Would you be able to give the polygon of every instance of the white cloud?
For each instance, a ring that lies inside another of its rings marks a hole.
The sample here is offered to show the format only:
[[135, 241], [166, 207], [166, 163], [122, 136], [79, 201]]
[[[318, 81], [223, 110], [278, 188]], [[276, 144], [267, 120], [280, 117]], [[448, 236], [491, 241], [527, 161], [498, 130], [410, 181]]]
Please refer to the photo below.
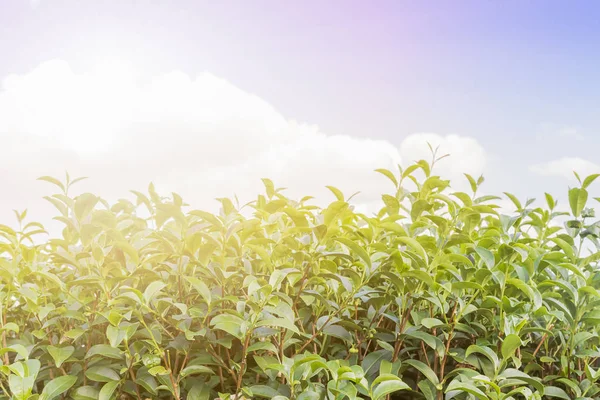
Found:
[[65, 170], [76, 176], [86, 175], [91, 178], [80, 185], [82, 189], [99, 193], [110, 199], [127, 196], [129, 189], [143, 190], [151, 180], [160, 191], [176, 191], [196, 208], [215, 209], [214, 197], [238, 195], [241, 201], [250, 200], [263, 189], [260, 178], [269, 177], [279, 186], [289, 187], [288, 193], [295, 197], [310, 195], [331, 199], [324, 185], [334, 185], [348, 195], [361, 190], [356, 202], [372, 205], [391, 188], [387, 180], [372, 170], [379, 168], [394, 169], [403, 156], [408, 162], [421, 157], [426, 140], [441, 145], [441, 151], [452, 153], [451, 161], [444, 160], [443, 170], [455, 175], [462, 171], [478, 174], [485, 164], [485, 153], [475, 140], [459, 136], [411, 135], [398, 148], [385, 141], [326, 135], [316, 127], [288, 120], [265, 101], [232, 85], [227, 81], [206, 73], [193, 78], [178, 71], [145, 80], [139, 77], [132, 68], [120, 63], [107, 64], [92, 72], [76, 73], [63, 61], [49, 61], [25, 74], [7, 76], [3, 81], [0, 91], [0, 187], [4, 188], [0, 203], [0, 219], [6, 223], [7, 209], [28, 207], [42, 210], [39, 199], [51, 192], [52, 188], [34, 179], [42, 175], [62, 176]]
[[552, 176], [570, 179], [575, 179], [573, 171], [577, 172], [582, 178], [591, 174], [600, 172], [600, 166], [590, 161], [577, 157], [565, 157], [545, 163], [537, 164], [530, 166], [530, 171], [543, 176]]

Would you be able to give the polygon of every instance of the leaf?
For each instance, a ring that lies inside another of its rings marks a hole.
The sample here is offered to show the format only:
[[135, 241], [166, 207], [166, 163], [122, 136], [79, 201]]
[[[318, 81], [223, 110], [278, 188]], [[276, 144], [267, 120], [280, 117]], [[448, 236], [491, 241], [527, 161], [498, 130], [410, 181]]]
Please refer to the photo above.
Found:
[[533, 304], [533, 311], [538, 310], [542, 305], [542, 298], [540, 293], [535, 289], [531, 287], [524, 282], [518, 279], [511, 278], [506, 280], [506, 283], [516, 287], [524, 293], [529, 297]]
[[478, 246], [474, 248], [478, 255], [479, 255], [486, 265], [488, 269], [492, 269], [495, 265], [495, 261], [493, 253], [489, 250], [485, 248]]
[[94, 367], [88, 368], [85, 375], [89, 379], [93, 381], [100, 382], [107, 382], [116, 381], [120, 380], [120, 376], [114, 370], [107, 367], [101, 366]]
[[501, 350], [502, 355], [504, 359], [512, 357], [515, 352], [522, 344], [522, 342], [519, 336], [515, 334], [510, 334], [505, 337], [502, 343]]
[[410, 271], [405, 271], [403, 274], [404, 277], [410, 277], [415, 278], [420, 281], [424, 283], [429, 287], [431, 287], [435, 284], [430, 274], [425, 271], [421, 270], [408, 270]]
[[382, 194], [382, 199], [385, 205], [388, 209], [389, 210], [388, 212], [392, 214], [397, 214], [400, 208], [400, 203], [396, 197], [390, 195], [384, 194], [383, 196]]
[[392, 172], [386, 169], [376, 169], [375, 171], [385, 176], [393, 183], [395, 187], [398, 187], [398, 182], [396, 178]]
[[15, 400], [24, 400], [28, 399], [33, 389], [35, 381], [35, 377], [29, 376], [23, 377], [11, 374], [8, 378], [9, 388], [12, 393]]
[[269, 351], [273, 353], [277, 353], [277, 349], [273, 343], [269, 342], [264, 342], [260, 341], [251, 345], [247, 348], [248, 353], [255, 352], [253, 351], [265, 350]]
[[46, 347], [55, 362], [55, 364], [59, 369], [63, 363], [73, 354], [75, 350], [73, 346], [57, 347], [50, 345]]
[[600, 175], [600, 174], [592, 174], [585, 178], [582, 185], [582, 188], [585, 189], [591, 185]]
[[210, 305], [212, 300], [211, 292], [207, 285], [199, 279], [194, 277], [186, 276], [183, 278], [190, 283], [195, 290], [201, 295], [208, 305]]
[[299, 333], [298, 328], [289, 320], [285, 318], [277, 318], [273, 317], [271, 318], [266, 318], [258, 322], [256, 326], [271, 326], [283, 328], [291, 331], [295, 333]]
[[72, 395], [73, 400], [98, 400], [99, 392], [95, 387], [91, 386], [87, 385], [89, 386], [82, 386], [76, 389]]
[[439, 380], [437, 376], [433, 370], [429, 366], [422, 362], [417, 360], [409, 359], [402, 362], [415, 368], [421, 372], [431, 383], [437, 386], [439, 384]]
[[114, 310], [111, 310], [107, 318], [111, 325], [115, 327], [118, 327], [123, 318], [123, 316], [121, 314]]
[[545, 193], [545, 197], [547, 202], [548, 207], [552, 210], [555, 208], [556, 202], [554, 198], [548, 193]]
[[308, 221], [305, 216], [304, 213], [290, 207], [286, 207], [283, 211], [285, 213], [292, 219], [296, 227], [308, 227], [309, 225]]
[[100, 356], [108, 358], [117, 359], [122, 359], [124, 355], [122, 351], [109, 345], [103, 344], [99, 344], [91, 347], [89, 351], [86, 354], [84, 358], [88, 359], [94, 356]]
[[436, 318], [424, 318], [420, 321], [422, 325], [429, 329], [436, 327], [445, 325], [445, 323], [440, 320]]
[[139, 256], [138, 252], [132, 245], [125, 241], [114, 242], [114, 246], [120, 249], [126, 254], [130, 257], [132, 262], [137, 265], [139, 262]]
[[20, 329], [18, 325], [15, 323], [11, 322], [5, 324], [2, 329], [4, 331], [12, 331], [16, 333], [17, 334], [19, 333]]
[[365, 375], [370, 375], [376, 373], [378, 370], [382, 360], [390, 361], [393, 355], [389, 351], [385, 350], [378, 350], [373, 352], [368, 353], [364, 358], [361, 365]]
[[113, 395], [120, 384], [120, 381], [110, 381], [112, 382], [105, 383], [102, 387], [99, 393], [98, 400], [111, 400], [113, 396]]
[[504, 192], [504, 193], [513, 203], [517, 209], [517, 211], [521, 211], [523, 207], [522, 206], [520, 202], [517, 198], [517, 197], [510, 193], [506, 192]]
[[554, 386], [546, 386], [544, 390], [544, 395], [548, 397], [555, 397], [567, 400], [570, 400], [571, 398], [564, 390], [558, 387]]
[[216, 227], [221, 228], [222, 228], [223, 224], [219, 218], [208, 212], [199, 210], [194, 210], [189, 212], [190, 215], [192, 215], [200, 217], [200, 218]]
[[231, 314], [220, 314], [211, 319], [211, 324], [216, 329], [222, 330], [240, 339], [243, 337], [241, 327], [244, 322], [241, 318]]
[[17, 343], [5, 348], [0, 349], [0, 355], [3, 355], [8, 352], [14, 352], [16, 353], [24, 359], [28, 359], [29, 357], [29, 350], [28, 350], [22, 345]]
[[205, 366], [201, 365], [190, 365], [181, 370], [180, 373], [181, 378], [184, 378], [191, 375], [202, 374], [214, 374], [213, 370]]
[[344, 196], [342, 192], [338, 189], [332, 186], [326, 186], [326, 188], [330, 190], [334, 195], [338, 201], [344, 201]]
[[426, 400], [436, 400], [436, 395], [438, 391], [437, 389], [430, 381], [426, 380], [420, 380], [417, 384], [422, 393]]
[[423, 213], [423, 212], [431, 210], [432, 206], [429, 202], [423, 199], [419, 199], [412, 204], [410, 215], [413, 222], [416, 222], [418, 219]]
[[150, 368], [148, 371], [149, 374], [153, 376], [162, 375], [166, 375], [169, 373], [167, 369], [166, 369], [162, 366], [157, 366]]
[[[321, 393], [309, 389], [308, 391], [303, 391], [297, 398], [297, 400], [323, 400], [322, 397]], [[278, 400], [286, 400], [288, 399], [286, 398], [281, 399], [280, 395]]]
[[516, 369], [512, 368], [508, 368], [502, 372], [498, 377], [505, 379], [513, 379], [520, 380], [530, 385], [536, 389], [540, 394], [544, 394], [544, 385], [539, 378], [532, 377], [526, 373]]
[[[411, 390], [410, 387], [399, 378], [393, 375], [390, 375], [389, 378], [377, 384], [375, 388], [372, 393], [373, 400], [377, 400], [382, 398], [387, 395], [394, 392], [404, 390]], [[381, 375], [380, 377], [377, 379], [381, 379]]]
[[261, 179], [265, 187], [266, 192], [268, 197], [271, 198], [275, 194], [275, 190], [274, 186], [273, 181], [267, 178], [263, 178]]
[[269, 399], [276, 398], [274, 397], [281, 395], [278, 391], [271, 387], [264, 385], [254, 385], [249, 387], [249, 388], [253, 395], [253, 397], [267, 398]]
[[573, 261], [574, 263], [577, 258], [572, 245], [568, 243], [564, 240], [558, 237], [555, 237], [550, 239], [560, 247], [568, 258], [572, 261]]
[[571, 209], [573, 217], [579, 217], [582, 211], [585, 207], [588, 197], [588, 193], [586, 189], [582, 188], [571, 188], [568, 193], [569, 197], [569, 202]]
[[465, 358], [474, 353], [478, 353], [484, 356], [490, 360], [496, 369], [500, 366], [500, 362], [495, 352], [488, 347], [476, 345], [471, 345], [466, 349]]
[[427, 263], [428, 265], [428, 258], [427, 254], [425, 250], [422, 246], [416, 239], [409, 237], [397, 237], [396, 240], [412, 248], [416, 253], [422, 257], [426, 265]]
[[207, 384], [201, 383], [195, 383], [187, 394], [187, 400], [210, 400], [210, 389]]
[[576, 348], [580, 346], [587, 341], [597, 336], [593, 334], [590, 332], [585, 331], [583, 332], [579, 332], [574, 336], [573, 341], [573, 347]]
[[418, 331], [410, 331], [405, 333], [405, 335], [414, 338], [418, 339], [422, 341], [434, 350], [442, 351], [442, 356], [444, 347], [442, 341], [438, 338], [430, 334], [424, 332]]
[[40, 400], [50, 400], [55, 398], [67, 391], [77, 382], [77, 376], [61, 376], [51, 380], [45, 385], [43, 390], [40, 396]]
[[465, 172], [465, 176], [469, 182], [471, 188], [473, 192], [476, 192], [477, 190], [477, 183], [474, 178], [470, 175], [466, 173]]
[[74, 210], [76, 218], [80, 221], [82, 220], [90, 214], [98, 202], [99, 199], [95, 195], [88, 193], [83, 193], [76, 198], [74, 205]]
[[337, 241], [341, 243], [347, 247], [351, 250], [351, 254], [353, 253], [359, 256], [365, 263], [370, 269], [372, 267], [370, 256], [364, 248], [360, 246], [356, 243], [349, 239], [344, 237], [340, 237], [335, 239]]
[[127, 331], [123, 329], [120, 329], [112, 325], [108, 325], [106, 329], [106, 336], [109, 341], [110, 345], [115, 348], [117, 348], [125, 338], [127, 335]]
[[354, 341], [352, 336], [348, 330], [339, 325], [335, 325], [329, 324], [331, 325], [328, 325], [322, 330], [324, 334], [338, 338], [346, 341], [350, 342]]
[[469, 393], [477, 398], [481, 400], [489, 400], [485, 393], [475, 386], [469, 383], [459, 381], [455, 379], [448, 386], [445, 393], [456, 391]]
[[148, 304], [149, 304], [152, 299], [164, 288], [167, 286], [165, 282], [159, 281], [154, 281], [147, 286], [143, 294], [143, 297], [147, 305]]
[[44, 181], [51, 183], [59, 187], [63, 192], [65, 191], [65, 187], [64, 184], [57, 179], [49, 176], [44, 176], [37, 178], [37, 180]]
[[79, 177], [74, 179], [69, 182], [69, 186], [71, 186], [78, 182], [83, 180], [88, 179], [88, 177], [82, 176], [83, 177]]

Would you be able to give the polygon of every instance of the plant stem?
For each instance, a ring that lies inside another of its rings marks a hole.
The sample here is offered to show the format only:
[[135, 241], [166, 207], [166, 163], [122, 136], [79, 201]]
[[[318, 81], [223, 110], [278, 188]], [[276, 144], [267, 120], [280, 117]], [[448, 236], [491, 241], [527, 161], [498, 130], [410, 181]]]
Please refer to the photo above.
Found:
[[242, 351], [242, 357], [240, 365], [240, 370], [238, 374], [236, 388], [236, 394], [234, 400], [238, 400], [239, 398], [241, 388], [246, 367], [246, 355], [251, 335], [252, 329], [246, 335], [243, 346]]
[[[403, 316], [401, 324], [399, 328], [398, 335], [402, 334], [407, 323], [411, 312], [414, 305], [414, 302], [410, 304], [410, 305], [405, 312]], [[403, 341], [401, 338], [401, 340], [397, 340], [394, 349], [393, 357], [392, 358], [392, 362], [395, 362], [397, 360]]]
[[[458, 304], [456, 301], [451, 315], [452, 325], [447, 339], [443, 358], [442, 358], [440, 366], [439, 381], [442, 382], [444, 381], [445, 368], [448, 356], [449, 350], [453, 336], [455, 327], [457, 322], [456, 316], [456, 312]], [[438, 393], [438, 400], [442, 400], [443, 394], [441, 389]]]

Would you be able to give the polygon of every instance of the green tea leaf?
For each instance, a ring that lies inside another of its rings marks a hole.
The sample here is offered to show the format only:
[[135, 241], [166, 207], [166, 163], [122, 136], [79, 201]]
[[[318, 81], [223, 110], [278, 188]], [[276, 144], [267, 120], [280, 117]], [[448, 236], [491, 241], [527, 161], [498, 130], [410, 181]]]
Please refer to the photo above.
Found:
[[588, 194], [587, 190], [583, 188], [573, 188], [569, 190], [569, 202], [571, 209], [573, 217], [579, 217], [587, 202]]
[[89, 379], [93, 381], [100, 382], [105, 382], [118, 381], [120, 378], [118, 374], [114, 370], [107, 367], [98, 366], [96, 367], [92, 367], [87, 370], [85, 375]]
[[212, 297], [211, 292], [207, 285], [199, 279], [194, 277], [186, 276], [185, 275], [185, 280], [189, 282], [192, 286], [202, 297], [206, 302], [206, 303], [210, 305], [212, 300]]
[[[372, 393], [372, 399], [376, 400], [380, 399], [392, 393], [403, 390], [411, 390], [410, 387], [399, 378], [395, 376], [391, 375], [389, 378], [377, 384], [375, 388]], [[381, 377], [377, 378], [380, 379]]]
[[353, 253], [362, 259], [369, 268], [372, 266], [370, 257], [367, 251], [356, 243], [349, 239], [345, 238], [336, 238], [336, 241], [340, 242], [351, 250], [351, 254]]
[[519, 336], [515, 334], [510, 334], [505, 337], [502, 343], [501, 351], [503, 358], [508, 358], [512, 356], [515, 352], [522, 344], [522, 342]]
[[437, 386], [439, 384], [439, 380], [437, 376], [433, 370], [429, 366], [422, 362], [417, 360], [410, 359], [402, 362], [407, 365], [411, 366], [415, 368], [419, 371], [433, 384]]
[[119, 381], [111, 381], [109, 382], [104, 384], [101, 389], [98, 396], [98, 400], [111, 400], [120, 383]]
[[98, 344], [91, 347], [89, 351], [86, 354], [84, 358], [88, 359], [94, 356], [99, 356], [114, 359], [120, 359], [124, 357], [123, 352], [116, 348], [109, 345], [102, 344]]
[[62, 376], [53, 379], [46, 384], [40, 396], [40, 400], [50, 400], [55, 398], [59, 396], [69, 390], [77, 381], [77, 376]]
[[73, 346], [57, 347], [51, 345], [46, 348], [52, 357], [55, 362], [55, 364], [59, 369], [65, 361], [73, 354], [75, 350]]

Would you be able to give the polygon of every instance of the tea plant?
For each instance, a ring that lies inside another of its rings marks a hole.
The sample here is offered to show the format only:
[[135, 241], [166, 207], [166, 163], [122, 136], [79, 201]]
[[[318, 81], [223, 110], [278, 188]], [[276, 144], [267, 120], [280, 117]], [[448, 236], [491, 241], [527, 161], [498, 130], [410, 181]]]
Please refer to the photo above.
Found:
[[[69, 195], [75, 180], [43, 177], [60, 191], [46, 198], [58, 209], [56, 219], [65, 225], [61, 237], [40, 241], [44, 228], [40, 223], [27, 221], [26, 212], [16, 213], [18, 230], [0, 224], [0, 271], [1, 397], [15, 399], [249, 399], [494, 399], [600, 399], [600, 356], [598, 328], [600, 321], [599, 226], [588, 203], [588, 187], [599, 175], [588, 176], [569, 192], [570, 215], [557, 211], [555, 198], [547, 194], [544, 207], [506, 193], [517, 210], [509, 215], [499, 212], [498, 197], [476, 195], [484, 179], [467, 176], [472, 193], [452, 192], [449, 182], [431, 173], [431, 164], [421, 161], [397, 172], [377, 170], [388, 178], [394, 191], [382, 197], [385, 206], [374, 216], [357, 213], [340, 190], [330, 188], [337, 199], [323, 209], [310, 204], [310, 197], [292, 200], [265, 178], [265, 193], [243, 207], [223, 197], [219, 215], [192, 209], [177, 195], [161, 198], [150, 184], [147, 194], [133, 192], [135, 197], [110, 204], [94, 194]], [[557, 221], [568, 216], [563, 228]]]

